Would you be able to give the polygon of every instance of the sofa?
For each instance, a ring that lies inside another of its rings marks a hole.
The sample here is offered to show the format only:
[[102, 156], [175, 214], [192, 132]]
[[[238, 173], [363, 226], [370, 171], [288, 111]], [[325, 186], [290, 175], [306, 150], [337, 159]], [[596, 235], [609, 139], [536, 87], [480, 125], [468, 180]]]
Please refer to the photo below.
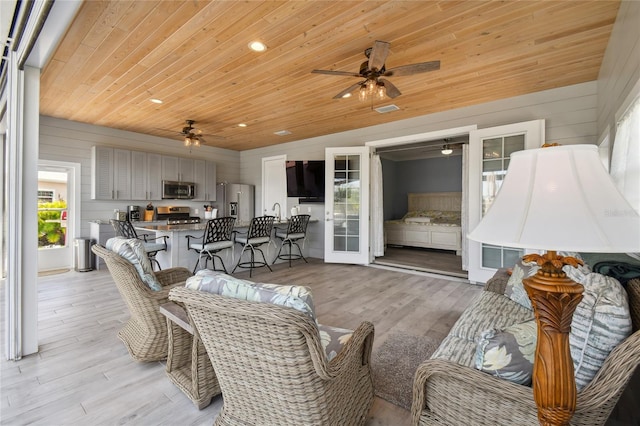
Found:
[[[507, 359], [514, 364], [529, 362], [532, 370], [536, 339], [535, 316], [521, 294], [515, 294], [513, 282], [531, 274], [514, 267], [513, 274], [505, 269], [500, 270], [486, 284], [484, 290], [463, 313], [433, 355], [419, 366], [414, 377], [412, 412], [412, 425], [442, 424], [451, 425], [538, 425], [537, 411], [530, 382], [532, 372], [524, 368], [512, 368], [502, 361]], [[604, 296], [599, 299], [616, 299], [612, 306], [598, 307], [578, 305], [572, 324], [572, 334], [585, 327], [575, 318], [592, 311], [594, 319], [590, 326], [600, 321], [606, 336], [590, 343], [598, 352], [594, 358], [602, 357], [601, 364], [575, 352], [574, 343], [581, 343], [577, 337], [570, 337], [578, 390], [576, 411], [571, 421], [572, 425], [597, 425], [605, 423], [640, 362], [640, 277], [627, 281], [625, 287], [605, 282], [619, 293], [612, 296]], [[599, 280], [613, 279], [588, 271], [575, 271], [578, 277]], [[585, 284], [585, 304], [598, 303], [598, 298], [589, 295]], [[509, 339], [516, 340], [520, 346], [518, 351], [509, 352]], [[617, 339], [609, 339], [609, 328], [621, 333]], [[607, 324], [608, 319], [602, 320], [602, 314], [614, 316], [613, 325]]]

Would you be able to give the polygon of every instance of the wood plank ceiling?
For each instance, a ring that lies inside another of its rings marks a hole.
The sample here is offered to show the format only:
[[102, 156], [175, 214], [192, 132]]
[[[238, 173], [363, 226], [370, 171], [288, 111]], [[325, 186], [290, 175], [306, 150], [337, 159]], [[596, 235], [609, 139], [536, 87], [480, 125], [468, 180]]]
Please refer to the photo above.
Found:
[[[598, 79], [598, 73], [620, 1], [192, 1], [112, 1], [86, 1], [41, 75], [41, 114], [55, 117], [170, 138], [182, 141], [179, 133], [188, 118], [196, 121], [195, 127], [210, 135], [206, 144], [239, 151], [359, 128]], [[440, 59], [441, 70], [407, 76], [387, 77], [403, 94], [394, 99], [363, 103], [355, 96], [344, 100], [332, 97], [360, 80], [353, 77], [311, 74], [312, 69], [331, 69], [357, 72], [365, 57], [363, 51], [377, 40], [391, 42], [386, 68]], [[256, 53], [247, 48], [251, 40], [261, 40], [269, 47], [265, 53]], [[371, 108], [393, 104], [400, 110], [382, 115]], [[291, 134], [280, 137], [273, 132], [287, 129]], [[152, 98], [162, 99], [161, 105], [150, 102]]]

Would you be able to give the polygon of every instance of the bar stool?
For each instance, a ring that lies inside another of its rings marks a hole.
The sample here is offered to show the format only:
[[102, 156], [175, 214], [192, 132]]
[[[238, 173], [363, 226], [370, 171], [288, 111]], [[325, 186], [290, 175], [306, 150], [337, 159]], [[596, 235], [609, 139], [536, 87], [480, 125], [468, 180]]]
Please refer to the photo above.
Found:
[[[153, 237], [149, 234], [142, 234], [142, 239], [138, 236], [136, 231], [130, 221], [126, 220], [121, 220], [111, 219], [110, 222], [116, 233], [116, 236], [132, 239], [142, 240], [144, 248], [151, 263], [155, 263], [160, 271], [161, 267], [156, 257], [157, 252], [167, 250], [167, 244], [166, 240], [168, 236]], [[158, 242], [161, 238], [163, 242]]]
[[[252, 269], [265, 266], [272, 271], [266, 260], [265, 255], [259, 247], [264, 244], [268, 244], [271, 240], [271, 234], [275, 217], [273, 216], [261, 216], [255, 217], [251, 220], [249, 228], [246, 234], [242, 235], [236, 231], [235, 242], [243, 245], [238, 262], [231, 273], [233, 273], [238, 267], [250, 269], [250, 278], [252, 275]], [[250, 261], [242, 262], [242, 256], [246, 249], [250, 249]], [[256, 261], [255, 256], [255, 251], [259, 251], [264, 261]]]
[[[222, 266], [222, 271], [227, 273], [224, 262], [220, 256], [216, 254], [221, 251], [233, 247], [232, 233], [235, 221], [235, 217], [223, 217], [214, 219], [207, 220], [205, 231], [201, 237], [197, 237], [190, 235], [186, 235], [188, 250], [193, 250], [199, 253], [198, 259], [194, 268], [193, 273], [195, 274], [201, 258], [205, 258], [204, 268], [206, 269], [208, 260], [211, 259], [213, 266], [213, 270], [217, 270], [215, 263], [215, 258], [219, 259]], [[232, 251], [232, 263], [234, 263], [233, 250]], [[193, 243], [191, 240], [197, 240]]]
[[[307, 263], [308, 263], [302, 252], [301, 248], [298, 243], [299, 240], [303, 240], [306, 236], [306, 230], [310, 219], [310, 215], [303, 214], [290, 217], [286, 230], [276, 227], [275, 237], [281, 239], [282, 241], [280, 248], [272, 264], [273, 264], [279, 259], [288, 260], [290, 268], [292, 260], [303, 259]], [[298, 248], [299, 254], [292, 253], [292, 246], [294, 245]], [[289, 248], [288, 253], [281, 253], [283, 248], [286, 244]]]

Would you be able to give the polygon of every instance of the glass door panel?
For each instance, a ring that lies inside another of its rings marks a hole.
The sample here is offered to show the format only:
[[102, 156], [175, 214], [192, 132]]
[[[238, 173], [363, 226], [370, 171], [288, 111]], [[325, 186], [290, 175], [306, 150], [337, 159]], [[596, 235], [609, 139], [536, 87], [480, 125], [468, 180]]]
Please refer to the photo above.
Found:
[[368, 205], [363, 205], [362, 199], [368, 203], [369, 147], [357, 147], [355, 148], [327, 148], [326, 153], [326, 189], [325, 202], [327, 207], [325, 229], [325, 261], [330, 262], [359, 263], [368, 264]]

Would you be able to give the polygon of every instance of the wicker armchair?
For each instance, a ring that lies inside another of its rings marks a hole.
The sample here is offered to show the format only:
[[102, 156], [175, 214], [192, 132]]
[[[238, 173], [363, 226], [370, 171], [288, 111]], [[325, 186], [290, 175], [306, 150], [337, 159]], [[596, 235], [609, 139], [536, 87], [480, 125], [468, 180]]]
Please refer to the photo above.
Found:
[[[412, 425], [446, 424], [451, 425], [539, 425], [536, 405], [534, 401], [532, 388], [496, 378], [484, 373], [449, 361], [432, 359], [424, 362], [418, 367], [414, 380], [412, 412]], [[577, 408], [570, 425], [601, 425], [605, 423], [640, 362], [640, 278], [628, 282], [626, 286], [630, 302], [634, 333], [613, 350], [598, 373], [591, 382], [577, 394]], [[486, 284], [485, 290], [502, 292], [509, 276], [503, 271], [499, 271], [498, 275]]]
[[296, 310], [266, 303], [250, 302], [184, 288], [171, 289], [170, 299], [184, 304], [210, 357], [223, 394], [223, 407], [214, 425], [363, 425], [373, 400], [373, 387], [369, 362], [374, 332], [372, 323], [363, 322], [353, 333], [351, 338], [334, 359], [328, 361], [321, 344], [317, 326], [308, 316]]
[[185, 268], [171, 268], [155, 272], [156, 277], [163, 287], [161, 291], [153, 291], [141, 280], [134, 266], [115, 252], [97, 244], [92, 246], [92, 252], [104, 259], [115, 283], [130, 312], [131, 317], [123, 328], [119, 331], [118, 336], [124, 343], [133, 359], [137, 361], [158, 361], [166, 358], [168, 349], [168, 337], [166, 319], [159, 311], [159, 306], [168, 302], [168, 294], [172, 287], [184, 286], [184, 281], [193, 274]]

